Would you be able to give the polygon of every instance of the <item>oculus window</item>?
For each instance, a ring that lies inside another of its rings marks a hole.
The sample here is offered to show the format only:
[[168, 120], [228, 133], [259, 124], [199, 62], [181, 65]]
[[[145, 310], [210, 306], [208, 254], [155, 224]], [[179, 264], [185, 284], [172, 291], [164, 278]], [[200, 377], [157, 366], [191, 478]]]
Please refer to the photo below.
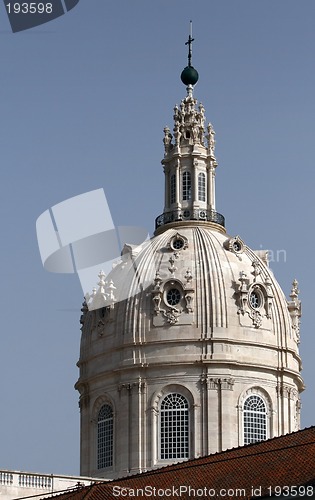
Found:
[[171, 243], [171, 247], [175, 250], [179, 250], [183, 248], [184, 246], [184, 241], [180, 238], [175, 238]]

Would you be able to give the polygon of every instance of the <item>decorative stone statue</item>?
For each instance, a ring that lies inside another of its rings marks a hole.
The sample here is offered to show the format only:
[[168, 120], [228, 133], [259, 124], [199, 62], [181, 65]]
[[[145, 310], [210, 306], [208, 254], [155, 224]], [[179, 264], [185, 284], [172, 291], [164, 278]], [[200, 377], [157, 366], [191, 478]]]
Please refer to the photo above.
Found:
[[169, 127], [165, 127], [164, 130], [164, 136], [163, 140], [165, 151], [166, 152], [168, 152], [171, 148], [172, 135], [170, 132], [170, 131]]
[[174, 133], [175, 143], [176, 145], [180, 145], [180, 141], [182, 134], [180, 130], [180, 127], [178, 123], [176, 123], [174, 127]]
[[215, 149], [215, 132], [211, 123], [209, 123], [207, 128], [208, 134], [207, 138], [208, 140], [208, 146], [210, 153], [210, 154], [214, 155]]

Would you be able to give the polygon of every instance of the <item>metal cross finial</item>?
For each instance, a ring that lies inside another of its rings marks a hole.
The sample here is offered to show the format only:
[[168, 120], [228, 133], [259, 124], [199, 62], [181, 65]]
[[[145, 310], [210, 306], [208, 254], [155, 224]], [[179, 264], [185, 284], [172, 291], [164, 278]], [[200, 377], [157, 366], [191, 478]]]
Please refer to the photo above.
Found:
[[192, 43], [194, 40], [194, 38], [192, 38], [192, 21], [190, 21], [190, 32], [188, 40], [188, 41], [184, 44], [189, 46], [188, 57], [188, 66], [191, 67], [192, 49]]

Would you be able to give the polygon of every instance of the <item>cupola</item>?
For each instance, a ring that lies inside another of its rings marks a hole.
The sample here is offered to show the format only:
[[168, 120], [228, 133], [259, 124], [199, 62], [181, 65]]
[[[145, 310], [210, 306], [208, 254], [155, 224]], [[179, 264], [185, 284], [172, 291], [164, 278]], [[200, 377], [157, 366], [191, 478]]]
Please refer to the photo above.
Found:
[[198, 80], [198, 72], [191, 64], [192, 52], [191, 48], [193, 40], [191, 32], [187, 43], [189, 48], [188, 57], [188, 64], [181, 73], [181, 80], [186, 86], [187, 95], [180, 104], [175, 106], [173, 117], [173, 134], [168, 126], [164, 127], [164, 157], [162, 161], [165, 177], [165, 196], [164, 213], [158, 216], [156, 220], [156, 234], [170, 227], [177, 226], [189, 221], [195, 221], [215, 224], [223, 233], [225, 225], [224, 216], [216, 212], [215, 201], [215, 175], [217, 164], [215, 153], [215, 132], [211, 123], [206, 126], [205, 110], [203, 104], [195, 99], [193, 94], [194, 86]]

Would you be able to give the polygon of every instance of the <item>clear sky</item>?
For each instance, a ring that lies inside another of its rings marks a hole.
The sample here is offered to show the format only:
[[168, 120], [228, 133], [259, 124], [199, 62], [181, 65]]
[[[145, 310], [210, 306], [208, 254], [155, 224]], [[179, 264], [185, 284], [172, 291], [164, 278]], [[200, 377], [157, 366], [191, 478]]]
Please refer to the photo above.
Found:
[[0, 119], [1, 123], [0, 150], [1, 177], [0, 194], [2, 233], [0, 274], [2, 308], [0, 362], [1, 385], [0, 468], [62, 474], [79, 474], [79, 419], [78, 396], [73, 387], [77, 379], [80, 336], [79, 316], [83, 295], [77, 275], [50, 274], [42, 268], [34, 227], [37, 217], [48, 208], [70, 197], [98, 188], [104, 188], [115, 224], [145, 226], [152, 234], [155, 217], [163, 211], [164, 179], [160, 162], [163, 156], [163, 126], [172, 124], [173, 107], [187, 94], [179, 76], [187, 61], [187, 40], [190, 18], [194, 27], [193, 63], [201, 76], [193, 94], [205, 105], [207, 120], [213, 123], [216, 132], [217, 178], [217, 210], [225, 215], [228, 234], [239, 235], [252, 248], [271, 250], [271, 266], [288, 297], [294, 277], [298, 279], [303, 303], [301, 351], [307, 388], [303, 396], [302, 427], [314, 425], [315, 347], [314, 317], [314, 236], [315, 30], [315, 0], [190, 0], [81, 0], [73, 10], [55, 21], [31, 30], [12, 34], [2, 1], [0, 5]]

